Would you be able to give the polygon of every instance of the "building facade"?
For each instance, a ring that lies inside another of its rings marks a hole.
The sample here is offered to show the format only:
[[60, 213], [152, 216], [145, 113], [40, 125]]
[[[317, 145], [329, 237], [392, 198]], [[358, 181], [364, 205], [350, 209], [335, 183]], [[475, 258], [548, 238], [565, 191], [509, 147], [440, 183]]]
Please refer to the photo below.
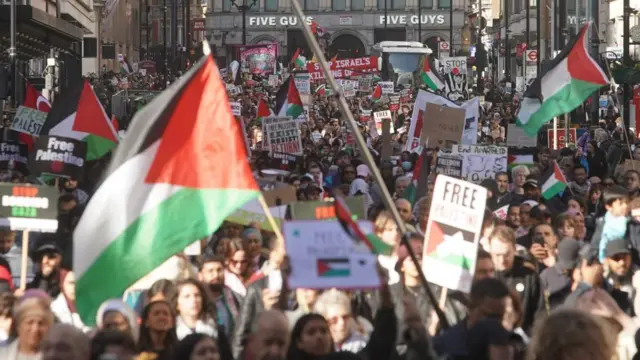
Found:
[[[314, 22], [328, 33], [328, 43], [331, 53], [344, 57], [355, 57], [368, 55], [372, 46], [381, 41], [422, 41], [435, 50], [439, 41], [446, 41], [452, 44], [452, 49], [460, 49], [468, 39], [463, 35], [463, 29], [467, 24], [468, 0], [444, 0], [386, 0], [386, 18], [385, 14], [385, 0], [299, 0], [309, 23]], [[303, 49], [308, 57], [312, 56], [307, 45], [289, 0], [258, 0], [245, 16], [246, 44], [271, 43], [279, 43], [281, 58], [287, 59], [299, 48]], [[206, 33], [209, 40], [215, 47], [215, 53], [220, 61], [229, 61], [232, 46], [242, 45], [243, 35], [243, 14], [239, 11], [231, 0], [208, 0], [206, 18]], [[420, 17], [418, 10], [418, 1], [422, 7]]]

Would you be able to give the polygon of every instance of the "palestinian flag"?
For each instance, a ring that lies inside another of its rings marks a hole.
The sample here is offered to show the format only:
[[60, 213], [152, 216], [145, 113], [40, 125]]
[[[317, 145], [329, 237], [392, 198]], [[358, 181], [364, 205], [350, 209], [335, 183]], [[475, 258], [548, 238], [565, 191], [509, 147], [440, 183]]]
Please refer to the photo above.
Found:
[[526, 154], [519, 155], [517, 154], [509, 154], [508, 157], [508, 168], [510, 172], [514, 167], [522, 165], [529, 167], [533, 166], [534, 164], [534, 157], [531, 153], [530, 155]]
[[469, 231], [435, 221], [430, 220], [427, 227], [427, 232], [425, 246], [425, 255], [432, 259], [469, 271], [474, 268], [475, 264], [477, 249], [475, 245], [475, 234]]
[[562, 193], [566, 188], [568, 183], [562, 171], [555, 160], [553, 163], [553, 169], [547, 172], [543, 178], [541, 189], [542, 196], [547, 200], [552, 198], [558, 194]]
[[300, 54], [301, 50], [298, 48], [295, 52], [292, 58], [291, 63], [297, 68], [303, 68], [306, 64], [306, 58]]
[[75, 230], [73, 239], [74, 253], [73, 269], [76, 275], [77, 310], [85, 324], [94, 325], [97, 310], [104, 300], [120, 297], [128, 287], [190, 244], [215, 232], [227, 216], [261, 193], [249, 168], [241, 127], [232, 115], [225, 89], [212, 56], [207, 56], [194, 65], [187, 73], [154, 99], [151, 103], [135, 115], [126, 138], [115, 152], [104, 181], [90, 201]]
[[374, 89], [374, 90], [371, 96], [370, 95], [370, 100], [375, 102], [380, 100], [382, 96], [382, 90], [380, 85], [378, 83]]
[[[40, 111], [45, 113], [49, 112], [51, 108], [51, 104], [49, 102], [30, 82], [26, 81], [26, 86], [25, 97], [24, 101], [23, 106]], [[27, 145], [30, 152], [33, 147], [34, 143], [34, 137], [28, 134], [24, 133], [18, 133], [18, 140], [19, 142]]]
[[349, 277], [351, 273], [350, 270], [350, 263], [349, 258], [337, 258], [333, 259], [317, 259], [316, 261], [317, 273], [319, 277]]
[[123, 72], [127, 74], [131, 74], [133, 71], [133, 69], [129, 63], [125, 55], [121, 54], [118, 54], [118, 61]]
[[273, 112], [269, 107], [264, 99], [260, 99], [259, 103], [258, 104], [256, 118], [259, 119], [266, 117], [273, 116]]
[[548, 69], [542, 72], [528, 88], [521, 103], [521, 108], [517, 115], [517, 123], [529, 137], [535, 136], [541, 127], [556, 116], [570, 112], [579, 106], [593, 93], [609, 83], [609, 79], [596, 60], [590, 55], [590, 46], [587, 36], [592, 22], [588, 22], [582, 29], [576, 38], [571, 41], [558, 56], [551, 61]]
[[81, 140], [87, 142], [87, 155], [86, 160], [90, 161], [100, 158], [116, 147], [118, 143], [118, 137], [112, 123], [87, 80], [85, 80], [64, 93], [55, 103], [48, 114], [46, 121], [40, 132], [41, 135], [52, 135]]
[[387, 255], [391, 254], [393, 247], [382, 240], [375, 233], [365, 234], [355, 220], [343, 198], [335, 196], [334, 205], [336, 217], [339, 222], [347, 234], [348, 234], [358, 243], [362, 243], [366, 245], [368, 249], [377, 254], [382, 254]]
[[433, 159], [431, 156], [427, 156], [427, 148], [425, 144], [413, 170], [412, 180], [411, 182], [403, 194], [399, 194], [413, 205], [423, 197], [428, 195], [428, 178], [430, 173], [431, 163]]
[[326, 95], [326, 84], [321, 84], [316, 88], [315, 93], [319, 95], [324, 96]]
[[283, 85], [281, 86], [276, 95], [276, 108], [278, 111], [278, 116], [288, 116], [295, 119], [302, 115], [304, 110], [300, 95], [293, 80], [293, 76], [289, 76]]
[[434, 91], [438, 90], [442, 90], [444, 88], [444, 84], [439, 78], [436, 72], [432, 70], [433, 66], [431, 58], [429, 55], [425, 55], [423, 59], [423, 66], [422, 70], [421, 75], [422, 80], [427, 87]]

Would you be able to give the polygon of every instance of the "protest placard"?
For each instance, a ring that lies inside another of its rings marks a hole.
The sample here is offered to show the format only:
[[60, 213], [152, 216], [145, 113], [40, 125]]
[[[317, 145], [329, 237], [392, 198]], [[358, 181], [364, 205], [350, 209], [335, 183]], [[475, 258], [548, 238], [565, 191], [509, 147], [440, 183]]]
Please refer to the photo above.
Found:
[[286, 118], [289, 120], [273, 123], [267, 125], [267, 130], [270, 150], [273, 151], [291, 154], [302, 155], [302, 147], [301, 136], [297, 121]]
[[462, 135], [465, 124], [465, 110], [457, 108], [452, 108], [431, 103], [427, 103], [423, 115], [421, 141], [423, 145], [429, 139], [429, 146], [434, 147], [438, 147], [441, 149], [448, 149], [461, 142]]
[[263, 137], [262, 140], [262, 150], [266, 151], [270, 150], [269, 142], [269, 138], [267, 129], [269, 124], [271, 124], [283, 121], [291, 120], [291, 117], [283, 117], [272, 116], [268, 117], [263, 117], [261, 121], [261, 128]]
[[28, 174], [27, 166], [28, 164], [28, 146], [25, 144], [21, 144], [14, 142], [0, 142], [0, 170], [17, 170], [24, 174]]
[[497, 172], [507, 171], [508, 151], [507, 147], [489, 145], [485, 146], [475, 145], [458, 145], [453, 147], [452, 154], [461, 156], [463, 160], [462, 169], [462, 178], [473, 183], [479, 183], [486, 178], [494, 179]]
[[56, 232], [58, 227], [58, 200], [59, 194], [56, 188], [48, 186], [41, 186], [30, 184], [6, 184], [0, 184], [0, 199], [2, 199], [0, 206], [0, 226], [4, 228], [8, 228], [14, 231], [25, 231]]
[[272, 87], [277, 87], [278, 83], [278, 75], [269, 75], [268, 80], [268, 85]]
[[[334, 203], [329, 201], [300, 201], [290, 204], [291, 218], [293, 220], [336, 220]], [[364, 200], [363, 196], [355, 196], [353, 197], [347, 197], [344, 199], [347, 206], [355, 220], [366, 220], [366, 212]]]
[[230, 105], [232, 111], [232, 115], [237, 116], [241, 116], [242, 105], [238, 102], [231, 102]]
[[506, 144], [509, 147], [537, 147], [537, 136], [530, 137], [526, 135], [523, 129], [515, 124], [508, 124]]
[[438, 154], [436, 162], [436, 171], [438, 174], [445, 175], [457, 178], [461, 178], [462, 174], [462, 164], [463, 162], [462, 157], [454, 155], [448, 154]]
[[39, 176], [43, 174], [47, 174], [62, 177], [77, 179], [83, 179], [84, 162], [86, 155], [86, 142], [57, 136], [40, 136], [35, 142], [33, 150], [29, 158], [29, 169], [34, 176]]
[[17, 110], [11, 125], [11, 129], [15, 131], [32, 135], [36, 136], [39, 135], [41, 129], [45, 122], [47, 117], [47, 113], [23, 106], [19, 106]]
[[469, 293], [474, 273], [487, 196], [487, 190], [483, 187], [464, 181], [443, 175], [439, 175], [436, 180], [425, 236], [422, 267], [428, 281], [446, 288]]
[[295, 73], [294, 76], [294, 81], [297, 89], [300, 94], [311, 94], [311, 75], [308, 73]]
[[299, 156], [287, 153], [272, 151], [269, 160], [269, 168], [290, 171], [297, 171], [298, 165], [302, 163], [302, 158]]
[[394, 85], [393, 81], [381, 81], [377, 83], [380, 85], [381, 89], [383, 95], [388, 94], [393, 94], [394, 92]]
[[[290, 257], [292, 273], [289, 277], [289, 284], [291, 288], [329, 289], [329, 288], [352, 289], [378, 288], [381, 283], [377, 270], [377, 257], [363, 242], [358, 243], [348, 234], [344, 230], [338, 221], [292, 221], [284, 223], [283, 232], [285, 238], [286, 250]], [[366, 234], [373, 231], [373, 223], [365, 221], [357, 222]]]

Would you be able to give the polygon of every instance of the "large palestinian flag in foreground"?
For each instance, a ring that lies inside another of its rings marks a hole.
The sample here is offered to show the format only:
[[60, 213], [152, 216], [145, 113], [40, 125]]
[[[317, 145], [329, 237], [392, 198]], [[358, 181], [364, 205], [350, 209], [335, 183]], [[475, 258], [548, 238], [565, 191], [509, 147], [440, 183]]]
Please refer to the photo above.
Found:
[[120, 297], [128, 287], [190, 244], [213, 233], [228, 215], [260, 194], [246, 159], [247, 155], [241, 129], [232, 115], [225, 89], [212, 56], [202, 59], [185, 75], [135, 115], [126, 138], [116, 150], [103, 182], [89, 203], [74, 233], [74, 255], [73, 269], [77, 277], [76, 288], [78, 312], [86, 325], [93, 325], [99, 305], [107, 299]]
[[118, 135], [97, 97], [86, 79], [64, 93], [62, 97], [55, 101], [54, 105], [49, 112], [45, 123], [39, 135], [50, 135], [70, 138], [87, 142], [87, 155], [86, 160], [94, 160], [100, 158], [118, 145]]
[[550, 64], [548, 69], [538, 76], [525, 93], [522, 101], [520, 110], [517, 115], [517, 124], [522, 127], [526, 134], [531, 137], [536, 135], [541, 127], [556, 116], [570, 112], [580, 105], [595, 91], [609, 83], [609, 79], [595, 59], [590, 55], [587, 35], [592, 22], [588, 22], [579, 33]]

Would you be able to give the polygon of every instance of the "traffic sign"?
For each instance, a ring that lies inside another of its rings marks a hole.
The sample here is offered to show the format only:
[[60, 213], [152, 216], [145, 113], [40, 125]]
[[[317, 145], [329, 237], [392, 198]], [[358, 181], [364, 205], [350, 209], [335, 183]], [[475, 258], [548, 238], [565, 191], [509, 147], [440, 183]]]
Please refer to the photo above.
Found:
[[537, 50], [530, 50], [526, 51], [527, 60], [530, 61], [537, 61], [538, 53], [537, 55]]
[[441, 41], [439, 44], [440, 51], [441, 50], [448, 50], [449, 48], [449, 43], [445, 41]]

